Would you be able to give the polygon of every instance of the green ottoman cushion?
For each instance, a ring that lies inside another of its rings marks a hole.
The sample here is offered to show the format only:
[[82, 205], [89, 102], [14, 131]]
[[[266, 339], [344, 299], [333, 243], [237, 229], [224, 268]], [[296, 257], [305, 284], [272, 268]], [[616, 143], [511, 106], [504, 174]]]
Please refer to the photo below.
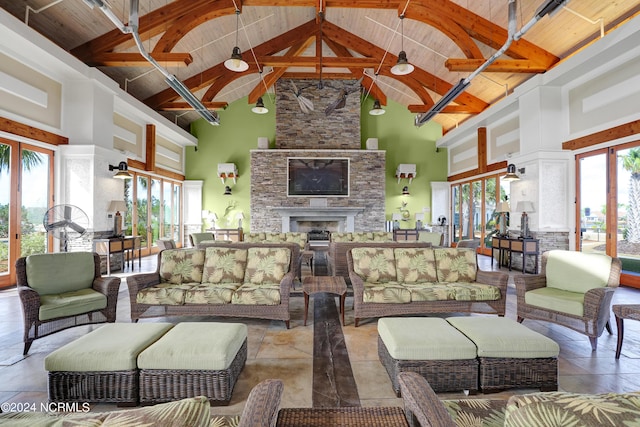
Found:
[[136, 361], [138, 354], [157, 340], [174, 326], [169, 323], [150, 323], [146, 324], [126, 323], [114, 323], [105, 325], [50, 353], [45, 359], [45, 369], [50, 372], [57, 371], [82, 372], [101, 371], [120, 371], [133, 370], [137, 368]]
[[395, 359], [408, 360], [450, 360], [475, 359], [477, 354], [475, 344], [443, 319], [439, 318], [381, 318], [378, 322], [378, 333], [388, 350], [390, 355]]
[[513, 320], [500, 317], [485, 317], [473, 316], [471, 317], [450, 317], [446, 319], [449, 323], [466, 335], [475, 343], [479, 357], [510, 358], [542, 358], [557, 357], [559, 353], [559, 345], [551, 339], [540, 334]]
[[220, 370], [227, 369], [236, 356], [247, 337], [247, 328], [246, 324], [230, 323], [183, 322], [178, 324], [168, 332], [159, 340], [144, 351], [138, 355], [138, 369], [191, 370]]

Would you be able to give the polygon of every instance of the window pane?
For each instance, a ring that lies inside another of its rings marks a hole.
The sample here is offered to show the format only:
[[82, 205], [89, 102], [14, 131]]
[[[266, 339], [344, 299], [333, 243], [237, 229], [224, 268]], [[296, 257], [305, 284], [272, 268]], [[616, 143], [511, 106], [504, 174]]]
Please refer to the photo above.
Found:
[[[42, 222], [48, 207], [49, 190], [49, 155], [25, 149], [22, 153], [22, 168], [21, 175], [22, 188], [29, 191], [22, 191], [21, 212], [21, 242], [20, 255], [25, 256], [46, 252], [47, 247], [46, 234]], [[55, 240], [53, 244], [59, 244], [63, 247], [65, 243]], [[68, 245], [72, 248], [73, 242], [69, 238]]]
[[581, 238], [580, 245], [580, 250], [584, 252], [598, 252], [605, 253], [606, 249], [606, 206], [607, 202], [606, 197], [607, 173], [607, 154], [602, 154], [586, 157], [580, 159], [580, 214], [581, 212], [580, 231]]
[[640, 273], [640, 147], [617, 151], [617, 204], [618, 208], [617, 217], [617, 256], [622, 260], [623, 271], [633, 273]]
[[492, 245], [492, 237], [495, 235], [498, 228], [496, 219], [498, 214], [495, 213], [497, 199], [496, 190], [496, 178], [490, 178], [485, 181], [485, 213], [484, 217], [485, 225], [485, 237], [484, 241], [485, 247], [490, 248]]

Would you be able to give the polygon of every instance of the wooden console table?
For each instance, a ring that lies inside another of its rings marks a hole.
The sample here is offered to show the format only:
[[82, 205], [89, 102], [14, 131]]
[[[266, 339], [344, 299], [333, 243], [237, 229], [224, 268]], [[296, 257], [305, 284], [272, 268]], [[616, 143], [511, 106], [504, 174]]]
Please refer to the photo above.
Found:
[[112, 253], [122, 253], [121, 270], [124, 270], [125, 256], [127, 257], [127, 264], [128, 262], [128, 254], [131, 254], [132, 268], [133, 269], [135, 258], [135, 251], [138, 251], [139, 268], [141, 268], [141, 236], [125, 236], [123, 237], [97, 238], [93, 240], [93, 251], [101, 255], [106, 255], [107, 259], [107, 275], [110, 275], [110, 258]]
[[494, 259], [494, 251], [498, 249], [498, 261], [500, 266], [508, 266], [510, 271], [512, 268], [512, 259], [513, 253], [522, 254], [522, 272], [526, 274], [526, 262], [527, 256], [534, 257], [534, 269], [533, 274], [538, 274], [539, 243], [539, 239], [527, 238], [493, 237], [492, 240], [492, 266]]

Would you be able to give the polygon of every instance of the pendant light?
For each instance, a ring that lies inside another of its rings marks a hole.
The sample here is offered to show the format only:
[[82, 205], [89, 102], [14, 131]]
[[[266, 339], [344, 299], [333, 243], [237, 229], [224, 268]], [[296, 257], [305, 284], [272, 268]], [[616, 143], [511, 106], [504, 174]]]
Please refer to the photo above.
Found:
[[414, 71], [414, 66], [408, 62], [407, 56], [403, 46], [404, 36], [403, 29], [403, 25], [404, 15], [400, 15], [401, 23], [401, 50], [398, 56], [398, 60], [396, 64], [391, 69], [391, 73], [395, 75], [405, 75], [409, 74]]
[[369, 112], [370, 115], [376, 116], [385, 114], [386, 111], [381, 107], [380, 100], [376, 99], [371, 110]]
[[250, 66], [244, 61], [243, 61], [241, 52], [238, 46], [239, 19], [240, 10], [236, 8], [236, 43], [233, 49], [231, 57], [224, 62], [224, 66], [228, 69], [235, 72], [243, 72], [247, 70]]
[[257, 101], [255, 106], [251, 109], [251, 111], [257, 114], [265, 114], [269, 111], [264, 105], [262, 97], [259, 97]]

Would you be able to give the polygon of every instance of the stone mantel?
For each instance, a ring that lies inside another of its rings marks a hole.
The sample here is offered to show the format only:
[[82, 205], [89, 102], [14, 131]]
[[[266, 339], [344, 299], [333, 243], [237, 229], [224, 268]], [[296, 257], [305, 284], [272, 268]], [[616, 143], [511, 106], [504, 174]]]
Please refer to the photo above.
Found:
[[344, 222], [344, 231], [349, 232], [355, 231], [355, 216], [360, 213], [364, 212], [365, 207], [270, 207], [270, 209], [278, 214], [282, 217], [282, 232], [289, 232], [291, 229], [291, 221], [300, 221], [304, 220], [309, 221], [327, 221], [338, 220]]

